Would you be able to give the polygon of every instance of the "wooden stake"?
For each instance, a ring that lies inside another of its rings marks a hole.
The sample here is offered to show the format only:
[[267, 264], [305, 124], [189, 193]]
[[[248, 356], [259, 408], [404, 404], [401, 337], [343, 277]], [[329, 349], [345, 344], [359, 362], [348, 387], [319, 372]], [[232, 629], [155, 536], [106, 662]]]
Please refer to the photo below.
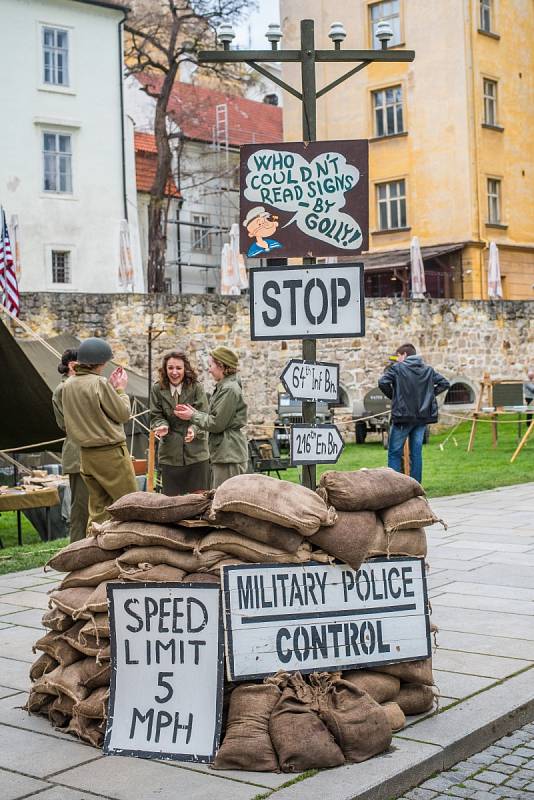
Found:
[[410, 476], [410, 450], [409, 437], [405, 441], [403, 448], [403, 470], [406, 475]]
[[147, 492], [154, 492], [154, 482], [155, 460], [155, 433], [152, 429], [149, 434], [148, 453], [147, 478]]
[[534, 416], [520, 442], [517, 447], [511, 459], [510, 463], [513, 463], [521, 450], [526, 443], [531, 433], [534, 428]]

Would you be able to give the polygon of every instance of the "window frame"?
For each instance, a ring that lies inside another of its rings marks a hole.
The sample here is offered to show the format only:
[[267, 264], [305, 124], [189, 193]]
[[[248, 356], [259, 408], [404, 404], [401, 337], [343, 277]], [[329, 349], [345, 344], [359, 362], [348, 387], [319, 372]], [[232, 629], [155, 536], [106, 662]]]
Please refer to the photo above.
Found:
[[[70, 31], [68, 28], [48, 23], [42, 23], [40, 28], [41, 32], [41, 84], [45, 87], [51, 89], [67, 89], [71, 88], [71, 79], [70, 60], [71, 48], [70, 44], [71, 40]], [[57, 43], [57, 34], [64, 34], [66, 38], [66, 47], [60, 47]], [[51, 32], [54, 37], [54, 43], [51, 45], [47, 45], [45, 39], [47, 32]], [[58, 61], [58, 55], [64, 54], [65, 64], [59, 68]], [[59, 70], [64, 72], [66, 79], [62, 81], [57, 80]], [[52, 64], [47, 66], [46, 53], [51, 55]], [[52, 80], [46, 80], [46, 74], [47, 68], [52, 74]]]
[[[52, 285], [72, 285], [72, 251], [68, 248], [58, 248], [54, 246], [50, 251], [51, 281]], [[60, 280], [56, 279], [54, 272], [55, 269], [63, 269], [67, 279], [65, 280]], [[67, 256], [66, 263], [61, 266], [54, 264], [54, 256]]]
[[[407, 201], [408, 197], [407, 190], [407, 181], [405, 177], [401, 177], [375, 183], [376, 200], [377, 228], [377, 233], [393, 232], [409, 228]], [[403, 184], [402, 191], [396, 196], [391, 196], [391, 187], [396, 184], [399, 185]], [[386, 217], [387, 227], [382, 227], [382, 218], [381, 207], [385, 205], [386, 211]], [[393, 213], [392, 215], [393, 202], [397, 207], [397, 225], [392, 224]], [[380, 192], [383, 186], [386, 190], [386, 198], [380, 198]], [[404, 212], [404, 220], [402, 217]]]
[[[502, 178], [494, 176], [487, 176], [486, 179], [487, 215], [487, 225], [503, 225], [502, 216]], [[497, 191], [494, 193], [490, 191], [491, 187], [489, 185], [494, 182]], [[497, 218], [494, 218], [492, 204], [493, 200], [497, 213]]]
[[[478, 16], [479, 30], [485, 33], [493, 33], [493, 17], [494, 15], [493, 0], [479, 0], [479, 12]], [[487, 18], [488, 27], [486, 27], [485, 18]]]
[[[42, 175], [42, 191], [45, 196], [55, 195], [72, 197], [74, 193], [73, 184], [73, 134], [60, 130], [52, 130], [48, 128], [42, 128], [41, 133]], [[54, 168], [55, 188], [46, 188], [47, 176], [47, 159], [54, 158]], [[68, 178], [68, 184], [69, 188], [63, 189], [57, 187], [61, 185], [61, 164], [69, 164], [69, 170], [64, 172]], [[52, 151], [46, 149], [46, 136], [55, 136], [55, 149]], [[65, 150], [63, 151], [59, 150], [60, 142], [59, 137], [63, 137], [69, 140], [70, 151]]]
[[[498, 80], [489, 77], [483, 76], [483, 116], [484, 124], [491, 127], [499, 127], [499, 106], [498, 101], [499, 93]], [[494, 95], [488, 94], [486, 88], [491, 85], [494, 89]], [[493, 120], [488, 116], [488, 112], [492, 105], [493, 109]]]
[[[394, 33], [394, 35], [388, 44], [388, 49], [397, 47], [403, 44], [402, 9], [402, 4], [403, 0], [373, 0], [367, 4], [367, 19], [369, 34], [369, 40], [371, 49], [382, 49], [382, 44], [378, 41], [375, 42], [374, 25], [380, 21], [386, 21], [391, 23]], [[382, 14], [375, 20], [373, 20], [373, 8], [389, 3], [394, 2], [398, 4], [398, 13], [386, 15]], [[398, 37], [399, 41], [395, 41], [395, 32], [396, 26], [398, 29]], [[392, 21], [398, 19], [397, 27]]]
[[[397, 84], [379, 87], [371, 90], [371, 100], [372, 126], [374, 138], [379, 139], [387, 138], [391, 136], [398, 136], [407, 132], [405, 124], [404, 87], [402, 83], [395, 83]], [[388, 105], [386, 94], [390, 90], [400, 90], [400, 102], [398, 103], [394, 100], [393, 104]], [[393, 123], [395, 130], [391, 131], [387, 130], [388, 118], [387, 109], [393, 106]], [[384, 132], [379, 134], [377, 112], [380, 107], [382, 114], [382, 123]], [[383, 92], [385, 103], [381, 106], [377, 108], [376, 101], [376, 97]], [[397, 130], [398, 122], [398, 107], [400, 106], [402, 128]]]
[[[211, 237], [211, 230], [200, 226], [210, 225], [210, 215], [202, 212], [192, 212], [191, 217], [192, 226], [191, 227], [191, 251], [197, 253], [212, 254], [213, 248]], [[197, 235], [199, 235], [200, 246], [197, 246]]]

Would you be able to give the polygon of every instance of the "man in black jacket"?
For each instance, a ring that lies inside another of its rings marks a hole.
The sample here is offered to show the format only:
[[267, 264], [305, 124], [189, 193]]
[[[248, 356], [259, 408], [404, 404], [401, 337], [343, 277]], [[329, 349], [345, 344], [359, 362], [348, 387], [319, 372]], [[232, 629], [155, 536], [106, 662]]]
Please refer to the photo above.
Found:
[[379, 387], [388, 398], [392, 399], [391, 418], [388, 453], [388, 466], [401, 472], [401, 459], [405, 441], [409, 436], [410, 450], [410, 475], [421, 483], [422, 477], [422, 446], [426, 425], [437, 422], [438, 416], [437, 395], [447, 390], [450, 385], [446, 379], [423, 361], [412, 344], [405, 344], [396, 349], [396, 362], [388, 366], [378, 383]]

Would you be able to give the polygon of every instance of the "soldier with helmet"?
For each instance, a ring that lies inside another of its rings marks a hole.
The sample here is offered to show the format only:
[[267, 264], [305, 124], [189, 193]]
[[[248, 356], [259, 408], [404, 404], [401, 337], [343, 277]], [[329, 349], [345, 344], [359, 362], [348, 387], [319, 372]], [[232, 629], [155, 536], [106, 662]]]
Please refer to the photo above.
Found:
[[123, 425], [128, 421], [131, 413], [130, 400], [125, 391], [128, 379], [127, 374], [122, 367], [117, 367], [107, 380], [102, 374], [103, 368], [113, 355], [110, 345], [103, 339], [93, 337], [82, 341], [78, 349], [78, 361], [74, 375], [63, 384], [62, 399], [63, 415], [68, 436], [80, 446], [81, 460], [81, 474], [89, 493], [89, 522], [101, 522], [108, 518], [106, 507], [124, 495], [138, 490], [131, 459], [126, 444], [126, 438]]

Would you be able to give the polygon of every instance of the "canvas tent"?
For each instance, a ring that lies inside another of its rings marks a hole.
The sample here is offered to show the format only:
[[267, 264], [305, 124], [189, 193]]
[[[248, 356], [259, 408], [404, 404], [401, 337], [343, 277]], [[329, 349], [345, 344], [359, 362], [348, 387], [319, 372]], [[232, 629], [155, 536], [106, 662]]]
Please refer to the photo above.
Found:
[[[0, 450], [9, 450], [60, 438], [65, 434], [57, 427], [51, 404], [52, 393], [61, 378], [57, 370], [58, 358], [38, 340], [15, 339], [5, 325], [0, 321], [0, 360], [2, 375], [0, 386], [0, 411], [2, 422], [0, 426]], [[137, 400], [138, 411], [147, 407], [147, 378], [127, 369], [129, 379], [127, 391], [132, 400]], [[46, 340], [59, 354], [68, 348], [76, 349], [79, 343], [78, 339], [66, 333]], [[133, 453], [138, 457], [143, 457], [147, 446], [146, 431], [135, 424]], [[40, 450], [61, 450], [61, 443], [34, 448]], [[125, 425], [129, 446], [132, 432], [132, 422]], [[109, 375], [114, 367], [108, 364], [104, 374]], [[145, 415], [139, 419], [146, 425], [147, 420]]]

